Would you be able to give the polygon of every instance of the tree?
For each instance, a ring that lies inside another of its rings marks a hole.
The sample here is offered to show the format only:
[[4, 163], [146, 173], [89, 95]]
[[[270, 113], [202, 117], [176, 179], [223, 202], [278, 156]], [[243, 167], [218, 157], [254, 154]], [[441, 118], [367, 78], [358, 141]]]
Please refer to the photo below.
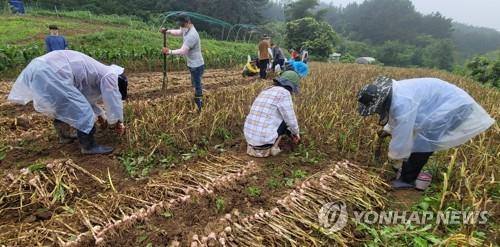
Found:
[[367, 40], [375, 44], [382, 44], [387, 40], [412, 41], [417, 35], [417, 31], [420, 15], [416, 11], [414, 6], [410, 0], [368, 0], [360, 4], [351, 4], [343, 9], [343, 17], [346, 23], [346, 29], [351, 37], [357, 40], [362, 41]]
[[383, 45], [379, 47], [377, 54], [377, 59], [386, 65], [403, 67], [412, 65], [412, 61], [417, 47], [411, 45], [405, 44], [400, 41], [386, 41]]
[[420, 22], [418, 30], [420, 34], [426, 34], [430, 35], [435, 38], [444, 39], [451, 38], [453, 29], [452, 28], [452, 19], [444, 17], [439, 12], [426, 15], [422, 16]]
[[483, 56], [479, 56], [474, 58], [465, 65], [468, 70], [468, 74], [474, 79], [481, 83], [491, 85], [495, 87], [500, 88], [500, 56], [498, 56], [496, 60], [491, 60], [488, 58]]
[[490, 64], [490, 60], [484, 57], [480, 56], [474, 58], [469, 62], [468, 62], [466, 66], [469, 71], [469, 75], [476, 80], [480, 82], [485, 83], [488, 81], [488, 68]]
[[453, 53], [454, 48], [451, 40], [437, 40], [424, 48], [423, 53], [423, 64], [425, 67], [443, 69], [447, 70], [451, 70], [453, 66], [454, 62]]
[[500, 46], [500, 33], [496, 30], [488, 28], [484, 28], [471, 26], [459, 23], [453, 23], [453, 32], [452, 37], [454, 44], [459, 52], [459, 61], [463, 63], [466, 59], [479, 54], [483, 54], [498, 49]]
[[287, 4], [285, 8], [285, 14], [287, 18], [287, 20], [295, 20], [307, 17], [312, 17], [315, 15], [310, 11], [320, 4], [318, 0], [297, 0], [297, 1]]
[[316, 56], [324, 58], [328, 57], [337, 43], [338, 43], [338, 39], [337, 35], [331, 26], [327, 23], [323, 22], [319, 22], [313, 18], [309, 17], [296, 20], [287, 23], [286, 30], [286, 42], [289, 48], [299, 49], [305, 47], [310, 51], [310, 54]]

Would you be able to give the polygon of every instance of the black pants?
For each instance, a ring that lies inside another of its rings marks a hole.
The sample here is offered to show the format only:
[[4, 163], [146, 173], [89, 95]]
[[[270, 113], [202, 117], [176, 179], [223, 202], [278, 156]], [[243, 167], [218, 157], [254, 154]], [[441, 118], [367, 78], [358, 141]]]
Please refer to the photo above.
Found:
[[[278, 134], [278, 136], [288, 135], [289, 137], [291, 134], [291, 133], [288, 128], [288, 127], [284, 121], [283, 121], [278, 128], [277, 132]], [[267, 145], [258, 146], [258, 148], [269, 148], [273, 146], [275, 144], [265, 144]]]
[[265, 59], [263, 60], [259, 60], [260, 77], [262, 79], [266, 79], [267, 75], [267, 68], [269, 64], [269, 59]]
[[276, 65], [279, 65], [282, 71], [283, 69], [284, 71], [284, 66], [285, 60], [283, 59], [276, 59], [278, 60], [274, 60], [272, 66], [273, 73], [275, 71]]
[[408, 160], [404, 162], [402, 166], [402, 170], [400, 179], [404, 182], [409, 183], [413, 183], [417, 178], [422, 169], [427, 162], [430, 157], [433, 153], [434, 152], [426, 152], [422, 153], [412, 153]]

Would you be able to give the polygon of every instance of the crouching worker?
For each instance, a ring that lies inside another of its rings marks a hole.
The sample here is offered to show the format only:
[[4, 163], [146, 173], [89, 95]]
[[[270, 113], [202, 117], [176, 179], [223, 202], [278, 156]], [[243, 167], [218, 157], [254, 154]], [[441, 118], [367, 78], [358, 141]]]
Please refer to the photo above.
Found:
[[278, 78], [274, 80], [274, 86], [263, 90], [254, 101], [249, 114], [246, 118], [244, 129], [244, 134], [248, 145], [247, 152], [250, 156], [259, 157], [265, 157], [274, 156], [280, 153], [279, 143], [282, 136], [286, 135], [290, 136], [295, 144], [300, 143], [299, 127], [297, 119], [293, 108], [292, 95], [298, 93], [300, 76], [294, 71], [286, 71]]
[[260, 70], [257, 66], [257, 58], [253, 58], [253, 60], [249, 55], [248, 58], [247, 63], [245, 66], [242, 73], [243, 77], [252, 77], [257, 75], [257, 73], [258, 75]]
[[304, 78], [308, 76], [309, 70], [308, 65], [300, 61], [296, 61], [290, 60], [286, 62], [285, 67], [285, 71], [290, 71], [288, 70], [294, 71], [299, 74], [300, 77]]
[[397, 81], [387, 78], [381, 77], [371, 84], [367, 85], [358, 92], [359, 112], [363, 117], [375, 114], [380, 115], [379, 125], [384, 126], [385, 133], [380, 131], [379, 136], [393, 135], [389, 147], [389, 158], [403, 161], [400, 177], [392, 182], [392, 187], [396, 189], [415, 188], [415, 183], [419, 174], [433, 152], [448, 149], [462, 144], [489, 128], [495, 122], [488, 114], [474, 99], [461, 89], [447, 82], [433, 78], [422, 78]]
[[[113, 148], [97, 145], [94, 138], [96, 118], [102, 123], [116, 124], [116, 130], [122, 135], [125, 129], [123, 122], [123, 101], [127, 94], [127, 80], [123, 73], [124, 69], [115, 65], [107, 66], [82, 53], [69, 50], [63, 50], [52, 52], [34, 59], [22, 72], [14, 84], [8, 98], [9, 101], [24, 105], [32, 101], [35, 110], [55, 119], [54, 124], [61, 143], [69, 143], [78, 138], [82, 154], [105, 154], [113, 152]], [[67, 124], [77, 130], [77, 136], [69, 134], [65, 131]], [[104, 105], [105, 113], [96, 103], [102, 99]]]

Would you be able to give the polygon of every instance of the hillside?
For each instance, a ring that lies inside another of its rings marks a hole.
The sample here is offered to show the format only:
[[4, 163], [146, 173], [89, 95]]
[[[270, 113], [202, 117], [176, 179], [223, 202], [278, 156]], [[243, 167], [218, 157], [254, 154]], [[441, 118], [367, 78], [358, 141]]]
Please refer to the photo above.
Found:
[[[161, 59], [160, 50], [163, 44], [162, 35], [157, 31], [159, 27], [150, 27], [140, 21], [129, 17], [107, 16], [96, 16], [86, 12], [59, 12], [56, 16], [55, 12], [41, 11], [36, 11], [31, 14], [22, 16], [0, 15], [0, 68], [0, 75], [12, 77], [33, 58], [45, 54], [43, 39], [48, 31], [48, 25], [55, 24], [59, 26], [61, 34], [67, 37], [71, 49], [81, 51], [103, 62], [123, 65], [130, 71], [161, 71]], [[242, 63], [246, 60], [246, 55], [255, 53], [255, 44], [217, 41], [204, 38], [201, 43], [208, 68], [217, 68], [223, 66], [231, 66]], [[182, 57], [171, 57], [169, 61], [169, 69], [182, 69], [186, 66]], [[168, 45], [174, 48], [180, 47], [180, 38], [168, 37]]]
[[500, 32], [491, 28], [477, 27], [460, 23], [454, 22], [453, 25], [453, 31], [452, 35], [453, 41], [457, 49], [458, 53], [458, 59], [462, 62], [466, 59], [468, 59], [475, 55], [479, 55], [491, 52], [500, 49]]

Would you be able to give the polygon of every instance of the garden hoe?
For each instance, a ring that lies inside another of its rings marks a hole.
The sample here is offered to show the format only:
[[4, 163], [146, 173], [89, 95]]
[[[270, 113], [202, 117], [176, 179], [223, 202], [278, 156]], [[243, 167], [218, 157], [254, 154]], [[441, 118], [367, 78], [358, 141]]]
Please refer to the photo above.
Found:
[[[168, 80], [167, 73], [167, 55], [165, 54], [163, 54], [163, 72], [162, 89], [163, 93], [166, 93]], [[163, 32], [163, 47], [167, 47], [167, 36], [166, 32]]]

